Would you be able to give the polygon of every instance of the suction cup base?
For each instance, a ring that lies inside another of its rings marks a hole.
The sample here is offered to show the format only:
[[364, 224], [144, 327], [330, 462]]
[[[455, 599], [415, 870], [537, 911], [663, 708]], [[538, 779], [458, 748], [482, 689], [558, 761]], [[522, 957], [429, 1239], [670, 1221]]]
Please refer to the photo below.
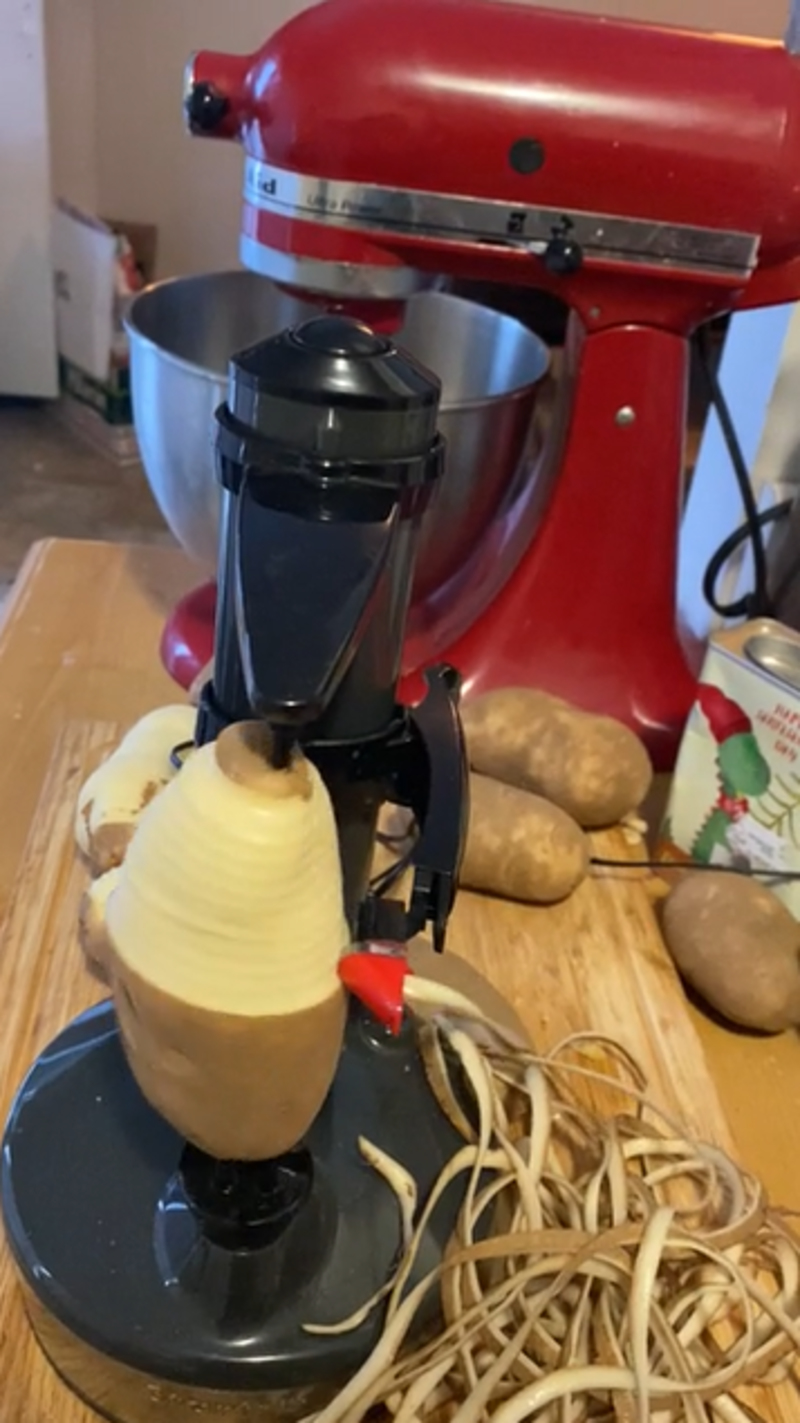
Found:
[[[309, 1334], [304, 1325], [332, 1325], [356, 1312], [389, 1278], [400, 1244], [400, 1215], [394, 1192], [358, 1151], [360, 1135], [410, 1170], [423, 1198], [460, 1142], [430, 1093], [411, 1025], [392, 1039], [354, 1008], [336, 1081], [305, 1143], [311, 1160], [310, 1187], [290, 1223], [276, 1239], [230, 1248], [209, 1232], [187, 1196], [181, 1172], [185, 1144], [149, 1106], [127, 1070], [111, 1004], [104, 1004], [74, 1021], [38, 1059], [18, 1093], [5, 1133], [0, 1183], [7, 1238], [19, 1269], [26, 1306], [43, 1350], [71, 1387], [103, 1415], [120, 1423], [195, 1423], [200, 1416], [253, 1423], [283, 1422], [316, 1411], [361, 1364], [381, 1333], [381, 1310], [345, 1334]], [[457, 1186], [444, 1196], [424, 1240], [414, 1280], [438, 1263], [453, 1226], [461, 1195]], [[432, 1296], [420, 1327], [436, 1315], [436, 1299]]]

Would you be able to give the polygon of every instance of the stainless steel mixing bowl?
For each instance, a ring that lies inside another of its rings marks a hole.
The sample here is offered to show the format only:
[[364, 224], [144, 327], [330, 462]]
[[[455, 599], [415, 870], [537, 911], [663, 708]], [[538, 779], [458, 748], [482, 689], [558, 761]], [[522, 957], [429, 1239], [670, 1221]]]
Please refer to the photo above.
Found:
[[[134, 419], [145, 472], [165, 520], [178, 541], [211, 574], [216, 564], [218, 498], [213, 459], [214, 413], [225, 398], [228, 360], [234, 352], [311, 314], [312, 310], [253, 273], [233, 271], [172, 280], [154, 285], [134, 299], [128, 315]], [[443, 389], [439, 427], [447, 442], [445, 473], [437, 497], [427, 514], [417, 564], [416, 592], [437, 588], [459, 566], [512, 484], [525, 452], [538, 386], [548, 369], [549, 355], [544, 343], [513, 318], [438, 291], [412, 297], [398, 341], [440, 377]]]

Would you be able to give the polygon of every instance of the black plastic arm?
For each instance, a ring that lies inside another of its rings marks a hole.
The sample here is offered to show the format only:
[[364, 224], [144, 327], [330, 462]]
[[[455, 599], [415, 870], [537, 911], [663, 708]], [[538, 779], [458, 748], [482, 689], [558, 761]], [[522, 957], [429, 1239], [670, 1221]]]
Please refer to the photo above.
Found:
[[448, 920], [454, 902], [463, 855], [469, 811], [467, 757], [459, 715], [460, 677], [451, 667], [440, 666], [424, 674], [428, 689], [425, 700], [408, 714], [406, 734], [394, 744], [391, 766], [386, 767], [394, 802], [412, 809], [420, 831], [410, 862], [414, 874], [408, 907], [370, 894], [362, 906], [359, 928], [361, 939], [386, 939], [404, 943], [431, 924], [434, 950], [443, 951]]

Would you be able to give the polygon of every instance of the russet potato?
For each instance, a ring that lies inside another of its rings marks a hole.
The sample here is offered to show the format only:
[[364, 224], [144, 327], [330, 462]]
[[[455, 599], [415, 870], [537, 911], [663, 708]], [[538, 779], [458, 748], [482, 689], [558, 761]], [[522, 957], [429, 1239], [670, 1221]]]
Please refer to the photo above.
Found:
[[733, 1024], [774, 1034], [800, 1024], [800, 926], [780, 900], [768, 889], [747, 876], [709, 870], [686, 875], [669, 894], [662, 907], [662, 926], [666, 944], [683, 978], [707, 1004]]
[[547, 693], [523, 688], [509, 688], [492, 691], [464, 700], [461, 711], [470, 764], [474, 771], [544, 798], [572, 817], [584, 830], [611, 826], [639, 808], [651, 786], [653, 773], [648, 753], [634, 732], [614, 719], [585, 712]]

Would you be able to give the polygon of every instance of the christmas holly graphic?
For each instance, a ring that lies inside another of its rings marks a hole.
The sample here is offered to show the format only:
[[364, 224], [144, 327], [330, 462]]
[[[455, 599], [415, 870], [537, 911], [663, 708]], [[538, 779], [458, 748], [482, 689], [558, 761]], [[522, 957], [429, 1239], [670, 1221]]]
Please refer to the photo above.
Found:
[[711, 863], [719, 851], [736, 859], [741, 858], [741, 853], [731, 841], [730, 834], [734, 826], [750, 812], [750, 798], [762, 796], [769, 789], [771, 777], [770, 767], [760, 751], [750, 719], [741, 707], [711, 684], [699, 684], [697, 702], [717, 743], [716, 765], [719, 790], [717, 801], [706, 818], [691, 847], [692, 858], [703, 863]]
[[785, 773], [785, 776], [773, 775], [769, 788], [759, 805], [752, 808], [751, 813], [760, 826], [772, 835], [784, 841], [790, 840], [796, 849], [800, 849], [800, 778], [792, 773]]

